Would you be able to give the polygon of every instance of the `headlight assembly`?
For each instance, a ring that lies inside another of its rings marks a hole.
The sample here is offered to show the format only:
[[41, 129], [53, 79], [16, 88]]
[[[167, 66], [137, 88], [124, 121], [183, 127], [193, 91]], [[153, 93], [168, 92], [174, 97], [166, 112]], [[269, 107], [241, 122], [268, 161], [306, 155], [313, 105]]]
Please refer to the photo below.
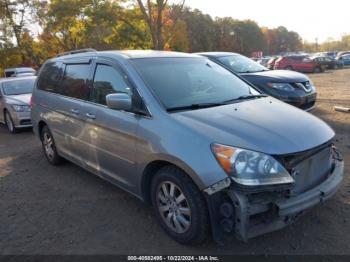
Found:
[[294, 91], [295, 89], [291, 84], [287, 83], [268, 83], [267, 86], [269, 86], [269, 87], [283, 91]]
[[29, 112], [30, 110], [30, 109], [29, 105], [12, 105], [12, 108], [17, 112]]
[[250, 186], [282, 184], [294, 183], [294, 179], [290, 175], [286, 169], [276, 160], [272, 157], [266, 154], [249, 150], [217, 144], [212, 144], [212, 150], [217, 160], [221, 166], [234, 181], [240, 184]]

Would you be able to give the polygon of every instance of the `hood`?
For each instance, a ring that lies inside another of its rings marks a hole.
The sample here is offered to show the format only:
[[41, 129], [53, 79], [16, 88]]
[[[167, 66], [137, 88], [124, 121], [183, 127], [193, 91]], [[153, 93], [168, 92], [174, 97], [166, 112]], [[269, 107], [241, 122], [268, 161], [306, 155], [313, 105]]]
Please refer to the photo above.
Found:
[[204, 109], [181, 112], [172, 114], [175, 119], [201, 136], [205, 137], [210, 143], [218, 143], [257, 151], [273, 155], [292, 153], [304, 151], [318, 146], [331, 140], [335, 135], [333, 130], [324, 122], [310, 114], [271, 97], [267, 97], [228, 105]]
[[309, 81], [309, 78], [303, 74], [297, 72], [285, 70], [268, 70], [270, 71], [265, 71], [253, 73], [243, 73], [239, 75], [254, 84], [264, 82], [282, 82], [287, 83], [304, 82]]
[[6, 103], [11, 104], [28, 105], [29, 105], [32, 94], [20, 94], [22, 95], [17, 95], [5, 96], [6, 100]]

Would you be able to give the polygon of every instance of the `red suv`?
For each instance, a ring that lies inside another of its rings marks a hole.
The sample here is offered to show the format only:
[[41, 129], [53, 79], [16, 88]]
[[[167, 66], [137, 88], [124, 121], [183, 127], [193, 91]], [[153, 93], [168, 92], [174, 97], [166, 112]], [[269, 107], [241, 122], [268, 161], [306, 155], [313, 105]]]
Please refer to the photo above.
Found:
[[298, 55], [300, 56], [287, 56], [281, 57], [277, 59], [274, 65], [274, 70], [278, 69], [293, 70], [301, 72], [312, 72], [319, 73], [324, 71], [325, 70], [325, 66], [316, 62], [312, 60], [308, 57], [306, 56], [302, 56]]

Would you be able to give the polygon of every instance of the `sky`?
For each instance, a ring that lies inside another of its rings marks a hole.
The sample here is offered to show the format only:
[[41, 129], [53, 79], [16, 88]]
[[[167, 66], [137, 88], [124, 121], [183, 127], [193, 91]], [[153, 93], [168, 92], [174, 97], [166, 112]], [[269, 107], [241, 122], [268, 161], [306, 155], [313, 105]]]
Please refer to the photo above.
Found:
[[265, 26], [272, 28], [280, 26], [284, 26], [289, 30], [296, 31], [304, 39], [308, 41], [315, 42], [316, 37], [320, 43], [326, 40], [330, 37], [336, 40], [340, 39], [343, 34], [350, 34], [350, 0], [256, 0], [185, 0], [186, 5], [192, 8], [196, 8], [207, 14], [211, 15], [214, 18], [228, 16], [237, 19], [250, 19], [256, 21], [261, 26]]

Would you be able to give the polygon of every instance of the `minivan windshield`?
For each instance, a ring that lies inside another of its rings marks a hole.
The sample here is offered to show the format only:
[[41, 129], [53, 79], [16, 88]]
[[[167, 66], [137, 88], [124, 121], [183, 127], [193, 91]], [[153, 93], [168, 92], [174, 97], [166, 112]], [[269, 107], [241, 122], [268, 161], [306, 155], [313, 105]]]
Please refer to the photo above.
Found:
[[33, 79], [25, 79], [13, 81], [5, 82], [2, 85], [2, 87], [4, 95], [16, 95], [27, 94], [32, 93], [35, 81], [34, 77]]
[[244, 97], [250, 97], [253, 95], [259, 95], [259, 93], [239, 78], [224, 68], [213, 62], [205, 58], [166, 58], [141, 58], [132, 60], [135, 67], [146, 84], [169, 111], [173, 109], [181, 108], [196, 109], [202, 106], [207, 107], [219, 105], [229, 101], [238, 101]]
[[265, 71], [269, 70], [267, 68], [254, 61], [253, 60], [241, 55], [232, 55], [228, 56], [218, 57], [217, 59], [226, 66], [236, 73], [253, 73], [258, 72]]

